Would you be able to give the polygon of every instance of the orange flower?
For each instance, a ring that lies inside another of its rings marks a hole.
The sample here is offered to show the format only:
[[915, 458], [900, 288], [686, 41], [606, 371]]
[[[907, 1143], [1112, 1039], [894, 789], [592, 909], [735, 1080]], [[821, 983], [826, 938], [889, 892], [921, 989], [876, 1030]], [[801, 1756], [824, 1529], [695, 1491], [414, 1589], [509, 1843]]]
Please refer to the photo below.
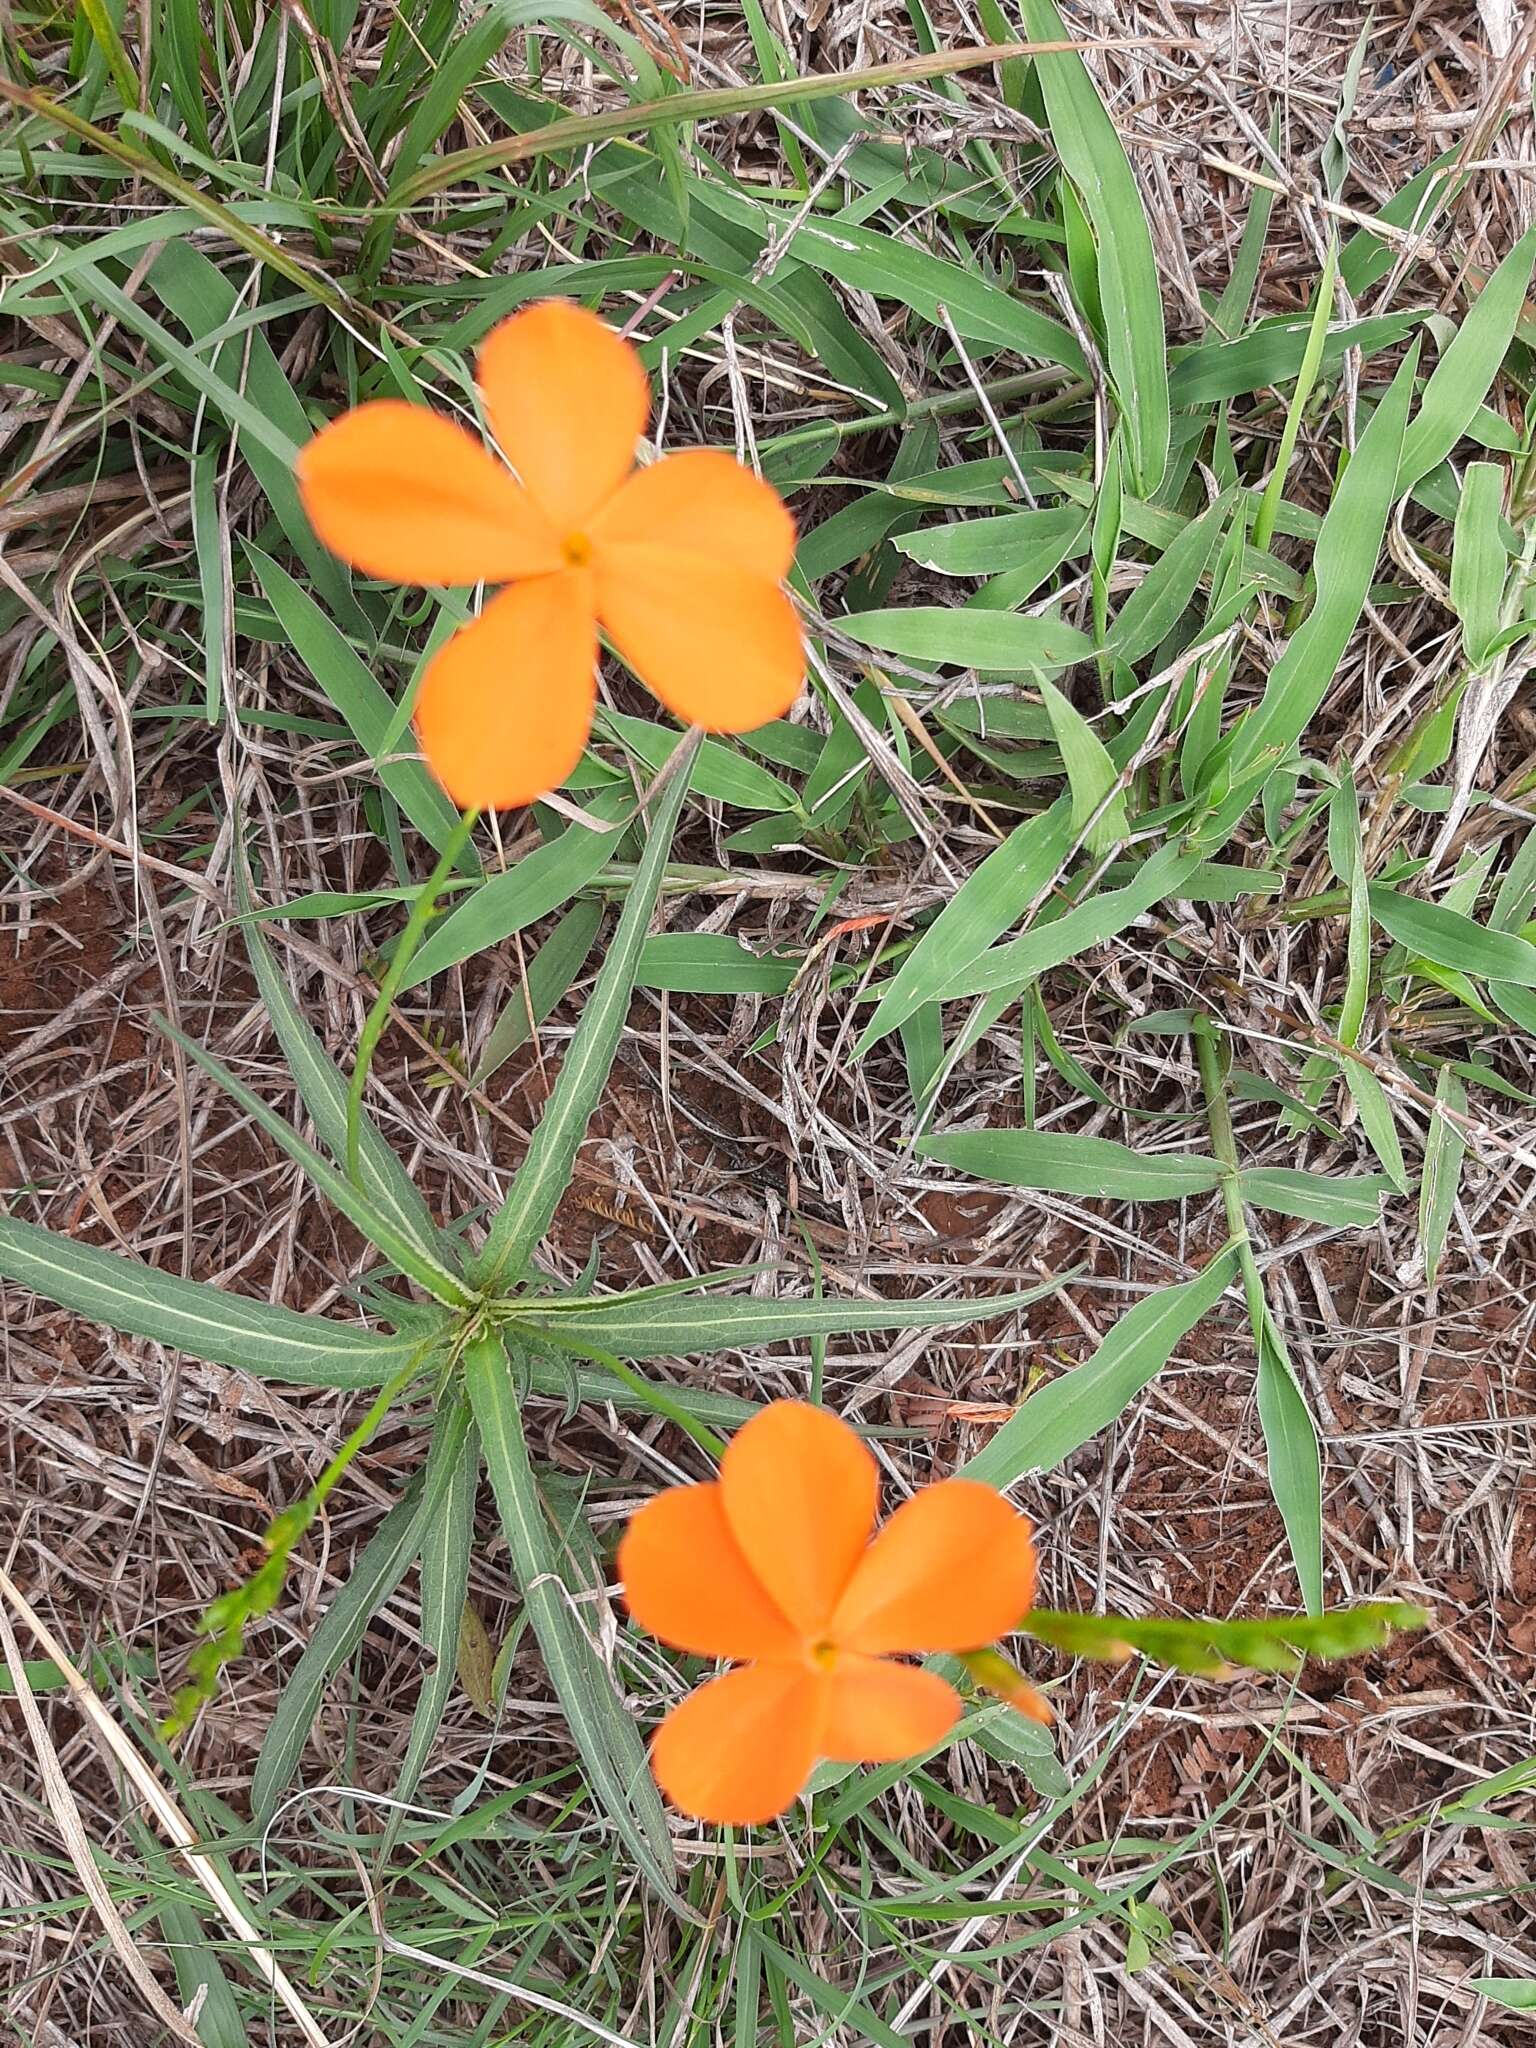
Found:
[[439, 415], [399, 400], [370, 401], [329, 424], [300, 453], [296, 475], [316, 533], [334, 552], [369, 574], [416, 585], [508, 583], [428, 664], [415, 707], [416, 734], [432, 771], [460, 808], [509, 808], [556, 787], [572, 772], [590, 736], [599, 630], [678, 719], [717, 732], [750, 731], [790, 709], [803, 682], [803, 650], [793, 607], [780, 585], [794, 556], [794, 523], [773, 489], [720, 450], [688, 449], [636, 471], [635, 450], [649, 411], [649, 385], [636, 351], [593, 314], [560, 300], [534, 304], [494, 328], [481, 346], [477, 374], [491, 426], [520, 483], [473, 435]]
[[999, 1493], [980, 1483], [954, 1478], [925, 1488], [898, 1509], [872, 1538], [879, 1489], [875, 1461], [852, 1428], [825, 1410], [783, 1400], [770, 1405], [739, 1430], [723, 1456], [719, 1482], [670, 1488], [633, 1515], [618, 1554], [627, 1603], [638, 1624], [677, 1649], [742, 1663], [696, 1690], [664, 1719], [652, 1743], [652, 1765], [661, 1787], [678, 1807], [704, 1821], [744, 1825], [770, 1820], [791, 1805], [820, 1757], [845, 1762], [891, 1762], [930, 1747], [951, 1728], [961, 1709], [956, 1692], [936, 1674], [891, 1660], [895, 1654], [971, 1651], [1013, 1630], [1032, 1602], [1036, 1570], [1030, 1525]]

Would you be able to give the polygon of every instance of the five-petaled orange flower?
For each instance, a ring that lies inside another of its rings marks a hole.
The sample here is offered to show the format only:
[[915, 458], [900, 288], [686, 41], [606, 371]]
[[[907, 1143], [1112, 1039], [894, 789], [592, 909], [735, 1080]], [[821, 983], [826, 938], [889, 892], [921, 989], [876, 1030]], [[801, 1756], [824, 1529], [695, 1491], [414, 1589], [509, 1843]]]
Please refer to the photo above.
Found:
[[887, 1763], [929, 1748], [953, 1726], [961, 1707], [955, 1691], [935, 1673], [892, 1660], [895, 1655], [977, 1650], [1013, 1630], [1031, 1605], [1037, 1571], [1030, 1525], [997, 1491], [957, 1477], [923, 1488], [872, 1534], [879, 1494], [876, 1462], [851, 1427], [822, 1408], [781, 1400], [745, 1423], [723, 1454], [718, 1482], [669, 1488], [633, 1515], [620, 1548], [619, 1566], [629, 1610], [640, 1625], [675, 1648], [742, 1665], [702, 1685], [666, 1717], [652, 1742], [653, 1769], [664, 1792], [686, 1813], [711, 1822], [744, 1825], [770, 1820], [791, 1805], [819, 1760]]
[[773, 489], [722, 451], [692, 448], [635, 469], [636, 446], [650, 411], [648, 379], [635, 349], [591, 313], [560, 300], [533, 305], [493, 328], [479, 351], [477, 376], [490, 426], [516, 477], [463, 427], [404, 401], [369, 401], [325, 427], [299, 454], [297, 476], [314, 529], [332, 551], [371, 575], [418, 585], [509, 584], [448, 642], [426, 668], [414, 712], [418, 739], [431, 770], [460, 807], [505, 808], [526, 803], [567, 779], [587, 743], [595, 705], [598, 629], [676, 717], [715, 732], [748, 732], [789, 710], [803, 682], [803, 650], [795, 612], [780, 584], [794, 555], [794, 523]]

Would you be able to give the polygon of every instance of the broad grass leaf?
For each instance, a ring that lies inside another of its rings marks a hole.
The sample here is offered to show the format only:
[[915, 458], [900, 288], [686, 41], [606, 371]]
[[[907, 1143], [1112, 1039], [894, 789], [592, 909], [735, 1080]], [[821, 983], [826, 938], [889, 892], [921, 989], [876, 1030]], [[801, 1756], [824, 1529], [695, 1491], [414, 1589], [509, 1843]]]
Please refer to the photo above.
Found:
[[1469, 429], [1505, 359], [1522, 313], [1536, 255], [1536, 228], [1528, 229], [1491, 274], [1428, 378], [1419, 409], [1404, 436], [1396, 492], [1402, 496], [1448, 456]]
[[943, 907], [882, 992], [874, 1013], [854, 1048], [857, 1058], [928, 1002], [937, 1000], [965, 969], [978, 960], [1049, 883], [1066, 854], [1070, 842], [1071, 809], [1064, 799], [1015, 828], [1006, 841], [987, 857]]
[[1221, 1182], [1217, 1161], [1199, 1154], [1142, 1151], [1099, 1137], [1056, 1131], [996, 1129], [928, 1136], [919, 1140], [915, 1149], [920, 1156], [999, 1184], [1070, 1196], [1116, 1200], [1176, 1200], [1213, 1191]]
[[1459, 912], [1404, 895], [1384, 884], [1371, 884], [1369, 891], [1370, 908], [1377, 922], [1399, 944], [1439, 966], [1481, 979], [1513, 983], [1522, 987], [1536, 987], [1536, 945], [1514, 933], [1495, 930]]
[[1316, 592], [1313, 607], [1272, 668], [1260, 703], [1236, 728], [1232, 775], [1282, 761], [1298, 742], [1327, 694], [1368, 593], [1394, 498], [1403, 431], [1417, 359], [1411, 352], [1377, 407], [1332, 498], [1314, 553]]
[[1236, 1255], [1230, 1250], [1218, 1254], [1195, 1278], [1145, 1296], [1114, 1324], [1089, 1358], [1026, 1399], [988, 1444], [961, 1467], [962, 1476], [1004, 1488], [1025, 1474], [1055, 1469], [1074, 1451], [1121, 1415], [1139, 1392], [1162, 1370], [1176, 1345], [1216, 1305], [1236, 1275]]
[[1474, 671], [1484, 668], [1492, 660], [1501, 625], [1501, 611], [1510, 560], [1501, 530], [1505, 474], [1501, 465], [1475, 461], [1466, 468], [1455, 520], [1450, 586], [1452, 604], [1460, 624], [1464, 651]]
[[1094, 648], [1088, 637], [1055, 614], [1029, 615], [932, 606], [914, 606], [852, 615], [839, 621], [839, 629], [860, 645], [907, 660], [948, 664], [993, 673], [1021, 673], [1062, 669], [1091, 656]]
[[1258, 1407], [1265, 1443], [1271, 1491], [1282, 1516], [1307, 1613], [1320, 1614], [1323, 1607], [1323, 1556], [1321, 1455], [1315, 1423], [1278, 1330], [1266, 1306], [1255, 1334], [1258, 1357]]
[[1128, 825], [1125, 791], [1118, 788], [1119, 776], [1110, 755], [1089, 724], [1064, 695], [1042, 676], [1039, 686], [1064, 763], [1072, 796], [1071, 829], [1093, 855], [1107, 852], [1126, 836]]
[[1244, 1168], [1238, 1176], [1243, 1199], [1254, 1207], [1342, 1228], [1366, 1228], [1378, 1221], [1382, 1198], [1394, 1185], [1386, 1176], [1332, 1176], [1300, 1169], [1272, 1167]]

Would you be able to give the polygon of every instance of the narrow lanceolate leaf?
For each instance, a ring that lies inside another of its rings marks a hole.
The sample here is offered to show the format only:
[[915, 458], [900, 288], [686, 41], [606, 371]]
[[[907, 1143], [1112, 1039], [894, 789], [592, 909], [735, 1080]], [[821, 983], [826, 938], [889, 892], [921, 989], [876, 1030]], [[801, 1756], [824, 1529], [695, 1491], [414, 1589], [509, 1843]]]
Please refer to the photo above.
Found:
[[1238, 1667], [1294, 1673], [1307, 1657], [1330, 1660], [1360, 1655], [1385, 1643], [1395, 1631], [1421, 1629], [1430, 1618], [1425, 1610], [1405, 1602], [1385, 1601], [1313, 1615], [1288, 1615], [1229, 1620], [1141, 1618], [1032, 1610], [1021, 1622], [1019, 1631], [1071, 1655], [1119, 1662], [1134, 1652], [1194, 1675], [1227, 1677]]
[[946, 987], [944, 996], [953, 998], [1022, 983], [1116, 936], [1165, 897], [1176, 896], [1182, 883], [1202, 864], [1202, 853], [1171, 839], [1159, 848], [1124, 886], [1095, 894], [1050, 921], [1038, 923], [1013, 940], [991, 949]]
[[[426, 1658], [406, 1752], [392, 1796], [404, 1806], [413, 1799], [454, 1687], [460, 1622], [467, 1595], [474, 1534], [474, 1512], [480, 1472], [479, 1436], [471, 1423], [466, 1431], [446, 1437], [440, 1424], [428, 1455], [427, 1489], [436, 1494], [434, 1461], [448, 1462], [452, 1470], [440, 1491], [441, 1511], [422, 1523], [420, 1584], [422, 1645]], [[392, 1815], [386, 1834], [394, 1835], [405, 1816], [398, 1808]], [[453, 1397], [467, 1419], [467, 1407], [461, 1393]]]
[[1233, 762], [1234, 781], [1247, 769], [1278, 764], [1296, 745], [1326, 695], [1365, 602], [1394, 498], [1404, 427], [1418, 358], [1412, 350], [1376, 409], [1333, 496], [1314, 550], [1316, 593], [1313, 607], [1271, 670], [1263, 696], [1236, 731]]
[[381, 760], [398, 707], [345, 637], [308, 594], [282, 567], [247, 542], [246, 547], [263, 589], [289, 641], [348, 726], [363, 751], [376, 761], [379, 778], [414, 826], [440, 852], [458, 822], [455, 810], [418, 760]]
[[1391, 1185], [1399, 1194], [1408, 1192], [1408, 1174], [1390, 1097], [1372, 1069], [1356, 1061], [1343, 1062], [1344, 1079], [1358, 1114], [1361, 1126]]
[[685, 741], [671, 760], [669, 777], [653, 800], [645, 846], [608, 951], [526, 1155], [491, 1228], [479, 1265], [489, 1287], [508, 1271], [516, 1272], [525, 1264], [553, 1218], [614, 1059], [678, 817], [689, 783], [695, 744]]
[[419, 1334], [386, 1335], [232, 1294], [217, 1286], [167, 1274], [131, 1258], [96, 1248], [9, 1216], [0, 1216], [0, 1275], [103, 1326], [153, 1341], [203, 1360], [294, 1384], [353, 1389], [376, 1387], [399, 1372], [414, 1350], [429, 1351]]
[[1087, 636], [1055, 614], [1032, 615], [940, 606], [913, 606], [854, 614], [839, 622], [840, 630], [861, 645], [902, 659], [941, 663], [995, 673], [1059, 670], [1090, 657], [1094, 646]]
[[[297, 1088], [322, 1143], [338, 1163], [344, 1159], [346, 1147], [348, 1083], [301, 1012], [258, 923], [251, 919], [244, 926], [245, 942], [260, 993]], [[443, 1256], [438, 1234], [426, 1202], [402, 1164], [364, 1112], [359, 1125], [362, 1190], [368, 1201], [424, 1255], [435, 1260]], [[236, 861], [236, 893], [242, 914], [253, 908], [243, 863]]]
[[1536, 987], [1536, 945], [1513, 933], [1492, 929], [1459, 912], [1401, 894], [1387, 885], [1370, 885], [1369, 906], [1377, 922], [1401, 945], [1437, 965], [1482, 979], [1514, 983], [1522, 987]]
[[431, 928], [409, 967], [402, 988], [409, 989], [497, 944], [561, 907], [598, 875], [614, 855], [621, 835], [616, 826], [633, 802], [627, 788], [598, 791], [586, 806], [592, 815], [615, 829], [595, 830], [572, 822], [558, 837], [531, 851], [502, 872], [492, 876]]
[[1072, 797], [1071, 829], [1093, 855], [1111, 850], [1126, 834], [1128, 827], [1125, 792], [1118, 787], [1118, 772], [1106, 748], [1077, 708], [1043, 676], [1039, 686], [1065, 768]]
[[1228, 1249], [1217, 1255], [1194, 1279], [1160, 1290], [1137, 1303], [1118, 1320], [1088, 1359], [1028, 1398], [982, 1450], [961, 1468], [963, 1476], [1005, 1488], [1024, 1474], [1050, 1470], [1122, 1414], [1138, 1393], [1164, 1368], [1175, 1346], [1217, 1303], [1236, 1274], [1236, 1255]]
[[160, 1028], [219, 1083], [221, 1087], [301, 1168], [317, 1189], [405, 1274], [445, 1305], [463, 1309], [473, 1300], [471, 1292], [433, 1249], [423, 1250], [337, 1168], [290, 1127], [287, 1122], [242, 1083], [216, 1057], [164, 1019], [159, 1019]]
[[916, 1144], [918, 1155], [1001, 1184], [1073, 1196], [1123, 1200], [1174, 1200], [1211, 1191], [1219, 1185], [1220, 1170], [1215, 1159], [1193, 1153], [1140, 1151], [1111, 1140], [1065, 1132], [998, 1128], [925, 1137]]
[[1071, 807], [1064, 799], [1017, 827], [966, 880], [925, 931], [886, 988], [854, 1050], [859, 1057], [928, 1002], [935, 1000], [1016, 921], [1030, 903], [1046, 889], [1069, 849], [1071, 826]]
[[1286, 1168], [1252, 1168], [1243, 1170], [1238, 1177], [1243, 1199], [1254, 1207], [1345, 1228], [1370, 1226], [1378, 1219], [1382, 1197], [1393, 1185], [1382, 1175], [1351, 1176], [1326, 1174]]
[[[1054, 1279], [1032, 1289], [999, 1295], [923, 1301], [810, 1299], [778, 1300], [738, 1296], [608, 1297], [532, 1302], [508, 1324], [513, 1331], [524, 1328], [541, 1342], [559, 1347], [564, 1330], [585, 1344], [602, 1348], [627, 1361], [752, 1347], [784, 1340], [920, 1328], [960, 1328], [1018, 1312], [1062, 1284]], [[667, 1387], [667, 1394], [690, 1400], [687, 1390]]]
[[1501, 622], [1501, 610], [1509, 564], [1507, 549], [1500, 529], [1505, 476], [1501, 466], [1488, 462], [1472, 462], [1466, 468], [1455, 518], [1450, 586], [1452, 606], [1460, 623], [1464, 651], [1470, 665], [1479, 671], [1492, 660]]
[[572, 1595], [591, 1588], [569, 1588], [562, 1575], [560, 1553], [532, 1469], [509, 1361], [499, 1338], [491, 1334], [470, 1345], [465, 1356], [465, 1378], [514, 1572], [551, 1681], [581, 1757], [591, 1791], [645, 1875], [666, 1895], [675, 1896], [676, 1872], [666, 1821], [638, 1729], [619, 1696], [595, 1643], [595, 1623]]
[[1278, 1330], [1266, 1306], [1255, 1334], [1258, 1352], [1258, 1406], [1265, 1443], [1271, 1491], [1281, 1514], [1308, 1614], [1320, 1614], [1323, 1607], [1323, 1560], [1321, 1454], [1315, 1423]]
[[1426, 1142], [1420, 1194], [1419, 1221], [1427, 1287], [1435, 1286], [1456, 1199], [1466, 1148], [1465, 1134], [1452, 1115], [1465, 1113], [1467, 1102], [1465, 1086], [1449, 1064], [1442, 1066], [1436, 1091], [1437, 1112], [1432, 1118]]
[[[1170, 419], [1165, 327], [1157, 265], [1138, 185], [1115, 127], [1080, 57], [1073, 52], [1036, 56], [1036, 71], [1045, 103], [1050, 140], [1081, 199], [1098, 244], [1098, 279], [1109, 365], [1126, 431], [1131, 471], [1141, 496], [1151, 495], [1162, 481], [1168, 458]], [[1067, 32], [1053, 0], [1020, 0], [1028, 34], [1044, 42], [1067, 37]]]
[[1396, 491], [1401, 496], [1451, 453], [1473, 421], [1503, 363], [1524, 306], [1536, 253], [1536, 230], [1530, 228], [1491, 275], [1427, 381], [1419, 410], [1404, 438]]

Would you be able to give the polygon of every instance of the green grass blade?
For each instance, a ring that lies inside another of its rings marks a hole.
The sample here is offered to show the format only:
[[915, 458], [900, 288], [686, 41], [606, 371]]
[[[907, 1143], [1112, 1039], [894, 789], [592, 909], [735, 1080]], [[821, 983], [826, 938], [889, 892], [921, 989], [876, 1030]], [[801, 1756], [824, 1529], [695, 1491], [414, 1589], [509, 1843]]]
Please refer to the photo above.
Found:
[[858, 1058], [927, 1003], [936, 1000], [976, 961], [1047, 887], [1068, 851], [1071, 831], [1071, 808], [1064, 800], [1020, 825], [966, 880], [925, 931], [885, 989], [854, 1051]]
[[498, 1336], [486, 1335], [470, 1345], [465, 1356], [465, 1378], [514, 1572], [553, 1687], [583, 1761], [592, 1792], [649, 1881], [668, 1897], [676, 1896], [676, 1872], [666, 1820], [637, 1726], [624, 1706], [561, 1573], [561, 1559], [531, 1465], [509, 1359]]
[[1265, 1443], [1271, 1491], [1284, 1523], [1305, 1606], [1311, 1615], [1320, 1615], [1324, 1607], [1321, 1454], [1315, 1423], [1274, 1320], [1265, 1306], [1255, 1332], [1258, 1354], [1258, 1406]]
[[[1434, 1114], [1426, 1142], [1420, 1193], [1419, 1226], [1425, 1264], [1425, 1285], [1431, 1289], [1435, 1286], [1456, 1199], [1467, 1144], [1463, 1129], [1448, 1114]], [[1464, 1115], [1467, 1104], [1466, 1088], [1449, 1063], [1441, 1068], [1436, 1094], [1437, 1109]]]
[[1385, 884], [1371, 884], [1369, 890], [1370, 909], [1375, 919], [1399, 944], [1439, 966], [1480, 978], [1513, 983], [1522, 987], [1536, 987], [1536, 945], [1514, 933], [1495, 930], [1458, 911], [1403, 895]]
[[290, 574], [248, 541], [244, 546], [286, 637], [373, 764], [380, 780], [407, 818], [439, 854], [456, 829], [460, 815], [417, 759], [382, 759], [397, 706], [341, 632]]
[[[1130, 469], [1140, 495], [1151, 495], [1162, 481], [1169, 450], [1170, 416], [1166, 338], [1157, 265], [1139, 188], [1115, 127], [1080, 56], [1071, 50], [1035, 58], [1035, 68], [1046, 106], [1050, 140], [1080, 197], [1098, 243], [1098, 276], [1110, 370], [1126, 431]], [[1025, 27], [1040, 42], [1065, 39], [1066, 30], [1053, 0], [1020, 0]]]
[[1222, 1251], [1193, 1279], [1148, 1295], [1120, 1318], [1087, 1360], [1028, 1398], [988, 1444], [961, 1468], [966, 1477], [1004, 1488], [1026, 1473], [1051, 1470], [1120, 1415], [1139, 1392], [1162, 1370], [1177, 1343], [1213, 1308], [1236, 1276], [1236, 1257], [1231, 1251]]
[[96, 1248], [9, 1216], [0, 1216], [0, 1275], [105, 1327], [156, 1342], [203, 1360], [298, 1385], [358, 1389], [376, 1387], [397, 1373], [422, 1340], [420, 1331], [388, 1336], [228, 1293], [216, 1285], [169, 1275], [131, 1258]]
[[623, 836], [618, 826], [633, 806], [628, 787], [599, 791], [586, 805], [591, 814], [614, 829], [594, 830], [573, 822], [499, 874], [492, 875], [434, 926], [410, 965], [403, 986], [410, 989], [497, 944], [555, 910], [595, 879], [614, 856]]
[[1394, 498], [1404, 425], [1416, 367], [1416, 352], [1410, 353], [1375, 411], [1334, 494], [1315, 548], [1316, 597], [1313, 606], [1272, 669], [1261, 702], [1238, 726], [1233, 759], [1234, 774], [1281, 761], [1298, 742], [1327, 693], [1365, 602]]
[[1494, 270], [1428, 378], [1420, 406], [1404, 437], [1397, 479], [1397, 494], [1403, 495], [1449, 455], [1471, 425], [1505, 359], [1523, 310], [1536, 256], [1536, 228], [1530, 228]]
[[1074, 837], [1093, 855], [1109, 853], [1126, 835], [1128, 828], [1125, 792], [1119, 786], [1119, 772], [1101, 740], [1075, 706], [1041, 674], [1038, 683], [1065, 767], [1072, 798], [1071, 826]]
[[569, 1180], [577, 1152], [611, 1069], [634, 985], [639, 960], [670, 853], [674, 830], [689, 785], [696, 739], [682, 742], [670, 761], [668, 779], [653, 798], [644, 851], [628, 893], [613, 939], [526, 1155], [488, 1235], [479, 1266], [489, 1288], [509, 1269], [522, 1269], [550, 1223]]
[[923, 1137], [915, 1147], [919, 1155], [1000, 1184], [1074, 1196], [1124, 1200], [1173, 1200], [1212, 1191], [1220, 1184], [1220, 1170], [1214, 1158], [1191, 1153], [1139, 1151], [1115, 1141], [1059, 1131], [999, 1129]]
[[[451, 1454], [452, 1472], [440, 1492], [441, 1511], [423, 1519], [420, 1578], [422, 1648], [431, 1662], [424, 1668], [406, 1750], [392, 1796], [403, 1805], [413, 1801], [456, 1682], [459, 1629], [467, 1596], [474, 1543], [474, 1517], [481, 1465], [478, 1434], [472, 1424]], [[385, 1855], [405, 1816], [397, 1810], [386, 1829]], [[436, 1438], [429, 1454], [427, 1492], [434, 1493], [430, 1461], [444, 1455]]]
[[1392, 1182], [1382, 1175], [1339, 1176], [1281, 1167], [1256, 1167], [1242, 1170], [1238, 1177], [1241, 1198], [1252, 1206], [1341, 1228], [1369, 1228], [1378, 1221], [1382, 1197], [1391, 1190]]
[[1287, 409], [1273, 466], [1253, 522], [1252, 539], [1254, 547], [1267, 550], [1272, 539], [1303, 416], [1320, 369], [1334, 297], [1338, 263], [1337, 239], [1329, 240], [1302, 361]]

